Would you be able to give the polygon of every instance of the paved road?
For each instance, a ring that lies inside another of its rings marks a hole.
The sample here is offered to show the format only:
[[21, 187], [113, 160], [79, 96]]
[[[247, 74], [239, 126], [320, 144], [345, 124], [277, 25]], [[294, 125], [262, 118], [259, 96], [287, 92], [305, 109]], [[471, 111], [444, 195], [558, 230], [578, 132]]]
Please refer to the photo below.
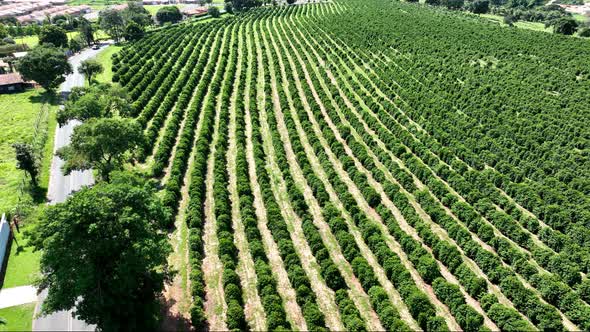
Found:
[[[69, 194], [80, 189], [82, 186], [91, 185], [94, 181], [92, 171], [73, 171], [69, 176], [64, 176], [61, 169], [64, 162], [61, 158], [54, 156], [52, 161], [48, 191], [48, 198], [51, 205], [65, 201]], [[72, 310], [57, 312], [47, 316], [36, 318], [33, 321], [33, 331], [94, 331], [96, 326], [89, 326], [85, 322], [72, 318]], [[78, 73], [77, 69], [81, 62], [87, 59], [95, 57], [107, 44], [101, 46], [99, 50], [88, 49], [71, 57], [69, 61], [72, 66], [74, 73], [66, 77], [66, 81], [61, 85], [60, 89], [62, 96], [66, 97], [73, 87], [83, 86], [85, 82], [84, 76]], [[65, 125], [57, 128], [55, 133], [54, 152], [58, 149], [69, 144], [71, 135], [75, 127], [81, 123], [77, 121], [70, 121]], [[47, 289], [38, 295], [38, 302], [34, 312], [36, 317], [42, 303], [47, 295]]]

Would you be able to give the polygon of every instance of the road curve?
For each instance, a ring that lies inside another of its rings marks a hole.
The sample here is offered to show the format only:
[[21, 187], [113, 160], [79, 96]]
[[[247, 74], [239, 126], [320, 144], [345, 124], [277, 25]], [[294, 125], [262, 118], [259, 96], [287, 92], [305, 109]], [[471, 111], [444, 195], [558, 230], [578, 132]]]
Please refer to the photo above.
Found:
[[[64, 161], [60, 158], [55, 156], [55, 152], [60, 148], [69, 144], [73, 129], [81, 122], [73, 120], [62, 126], [57, 128], [55, 134], [54, 151], [50, 172], [50, 177], [47, 195], [50, 204], [54, 204], [64, 202], [71, 193], [78, 190], [84, 186], [90, 185], [94, 183], [94, 179], [91, 170], [83, 171], [74, 171], [66, 177], [61, 170]], [[42, 317], [37, 317], [41, 306], [47, 295], [47, 289], [39, 294], [32, 326], [32, 331], [95, 331], [95, 326], [87, 325], [85, 322], [72, 318], [72, 311], [61, 311]], [[73, 73], [67, 76], [65, 81], [60, 87], [61, 96], [67, 97], [73, 87], [84, 86], [85, 80], [84, 76], [78, 73], [77, 70], [81, 62], [94, 57], [108, 45], [103, 43], [99, 50], [87, 49], [69, 58], [68, 62], [72, 65]]]

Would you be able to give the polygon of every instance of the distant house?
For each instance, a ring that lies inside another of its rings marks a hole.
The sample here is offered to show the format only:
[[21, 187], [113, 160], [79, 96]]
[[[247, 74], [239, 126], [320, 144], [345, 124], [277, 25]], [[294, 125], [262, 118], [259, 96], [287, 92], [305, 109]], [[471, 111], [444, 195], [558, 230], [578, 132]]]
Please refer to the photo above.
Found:
[[185, 8], [181, 10], [182, 14], [183, 14], [187, 17], [192, 17], [199, 16], [207, 14], [208, 11], [206, 7], [193, 7], [191, 8]]
[[0, 74], [0, 93], [7, 93], [23, 91], [27, 88], [33, 87], [35, 82], [28, 81], [30, 82], [25, 81], [19, 73], [9, 73], [7, 74]]

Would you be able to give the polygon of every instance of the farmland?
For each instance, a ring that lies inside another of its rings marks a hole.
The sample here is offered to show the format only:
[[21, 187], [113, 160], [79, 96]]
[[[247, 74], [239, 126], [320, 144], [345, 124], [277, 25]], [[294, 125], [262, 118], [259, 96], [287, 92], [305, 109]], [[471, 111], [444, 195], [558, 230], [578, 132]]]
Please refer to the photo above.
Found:
[[587, 59], [590, 43], [584, 40], [526, 30], [505, 29], [484, 19], [404, 3], [369, 0], [337, 0], [332, 2], [251, 10], [238, 16], [202, 24], [182, 24], [154, 32], [113, 54], [113, 81], [128, 89], [135, 117], [145, 130], [146, 143], [139, 153], [140, 167], [161, 182], [163, 202], [176, 214], [175, 226], [186, 239], [186, 254], [182, 282], [189, 303], [182, 313], [198, 328], [208, 324], [210, 329], [383, 330], [535, 330], [590, 330], [590, 244], [589, 75]]

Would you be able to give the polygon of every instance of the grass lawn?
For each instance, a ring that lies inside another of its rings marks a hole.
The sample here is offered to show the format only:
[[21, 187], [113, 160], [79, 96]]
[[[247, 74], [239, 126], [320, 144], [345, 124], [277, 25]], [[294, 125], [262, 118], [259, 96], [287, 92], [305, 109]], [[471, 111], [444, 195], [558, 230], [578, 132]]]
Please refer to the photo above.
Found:
[[14, 41], [18, 44], [25, 44], [31, 48], [37, 45], [38, 43], [38, 36], [36, 35], [32, 35], [34, 36], [27, 36], [15, 38]]
[[[143, 6], [152, 16], [155, 15], [158, 10], [163, 7], [167, 6], [169, 5], [145, 5]], [[186, 5], [182, 4], [174, 4], [171, 6], [176, 6], [180, 9], [181, 9]]]
[[112, 69], [112, 55], [118, 52], [122, 47], [115, 45], [110, 45], [99, 53], [96, 57], [96, 60], [103, 65], [104, 69], [103, 73], [97, 75], [95, 79], [99, 82], [104, 83], [111, 83], [113, 74]]
[[12, 243], [11, 251], [7, 266], [6, 274], [2, 288], [9, 288], [21, 286], [30, 285], [35, 281], [39, 272], [39, 262], [41, 253], [39, 251], [33, 252], [32, 247], [28, 246], [26, 241], [23, 236], [24, 227], [21, 227], [21, 233], [17, 233], [16, 238], [20, 246], [19, 248], [14, 240]]
[[[29, 48], [32, 48], [38, 45], [38, 38], [37, 34], [32, 36], [27, 36], [15, 38], [14, 41], [18, 44], [25, 44], [29, 46]], [[109, 37], [107, 33], [101, 30], [99, 30], [95, 32], [95, 39], [98, 40], [105, 39], [109, 39]], [[71, 39], [77, 36], [80, 33], [77, 31], [73, 31], [71, 32], [67, 32], [68, 38]]]
[[6, 320], [7, 324], [5, 325], [0, 325], [0, 331], [32, 331], [32, 320], [34, 312], [35, 303], [28, 304], [0, 309], [0, 316]]
[[572, 14], [573, 18], [577, 20], [576, 21], [583, 23], [589, 20], [590, 20], [590, 18], [584, 15], [578, 14]]
[[[24, 200], [27, 213], [36, 212], [40, 206], [45, 204], [44, 198], [49, 179], [49, 172], [53, 149], [54, 134], [57, 123], [55, 117], [57, 105], [42, 102], [47, 98], [40, 94], [45, 90], [39, 89], [34, 89], [18, 94], [0, 95], [0, 116], [3, 120], [0, 127], [0, 211], [5, 212], [14, 211], [20, 197]], [[32, 247], [26, 247], [26, 241], [23, 237], [22, 233], [26, 227], [27, 216], [21, 224], [21, 233], [16, 233], [16, 242], [13, 242], [8, 260], [6, 275], [2, 287], [7, 288], [26, 285], [30, 285], [34, 280], [39, 270], [39, 252], [32, 252]], [[28, 190], [28, 181], [24, 180], [27, 185], [21, 196], [20, 185], [24, 178], [24, 173], [16, 168], [16, 162], [11, 144], [18, 141], [32, 143], [37, 147], [42, 155], [39, 182], [40, 189], [35, 192], [35, 198]], [[36, 121], [40, 115], [36, 138], [34, 137]]]
[[[519, 21], [514, 23], [514, 26], [520, 28], [532, 30], [536, 31], [540, 31], [552, 33], [551, 27], [545, 28], [544, 23]], [[508, 26], [504, 22], [503, 16], [490, 14], [481, 14], [480, 17], [486, 18], [492, 21], [499, 22], [503, 26]]]
[[[41, 94], [44, 90], [40, 89], [32, 89], [25, 92], [13, 94], [6, 94], [0, 95], [0, 117], [2, 120], [0, 124], [0, 212], [6, 212], [12, 210], [18, 201], [20, 184], [25, 174], [16, 168], [15, 152], [11, 145], [16, 142], [32, 142], [36, 120], [43, 106], [43, 98]], [[54, 113], [57, 106], [51, 106], [49, 110], [50, 113], [49, 118], [54, 118]], [[53, 130], [50, 128], [49, 138], [53, 136]]]

